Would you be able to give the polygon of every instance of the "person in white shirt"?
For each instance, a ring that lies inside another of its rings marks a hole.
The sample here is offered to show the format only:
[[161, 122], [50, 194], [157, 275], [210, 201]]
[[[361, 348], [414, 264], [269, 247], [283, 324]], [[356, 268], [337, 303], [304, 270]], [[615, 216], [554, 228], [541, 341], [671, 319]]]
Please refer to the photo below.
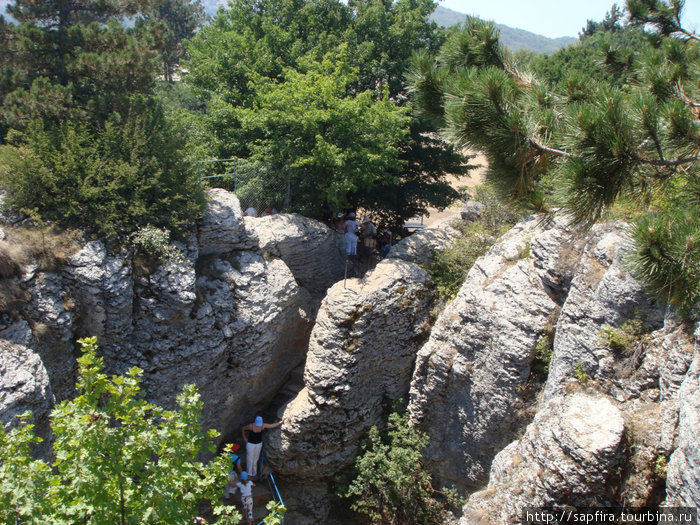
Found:
[[361, 223], [355, 220], [355, 214], [351, 212], [346, 216], [349, 218], [345, 221], [346, 231], [344, 241], [347, 256], [355, 256], [357, 252], [357, 245], [358, 239], [357, 232]]
[[247, 517], [248, 525], [253, 525], [253, 503], [252, 490], [255, 485], [256, 484], [249, 480], [247, 472], [243, 471], [240, 475], [240, 480], [235, 487], [241, 491], [241, 500], [243, 505], [244, 513]]

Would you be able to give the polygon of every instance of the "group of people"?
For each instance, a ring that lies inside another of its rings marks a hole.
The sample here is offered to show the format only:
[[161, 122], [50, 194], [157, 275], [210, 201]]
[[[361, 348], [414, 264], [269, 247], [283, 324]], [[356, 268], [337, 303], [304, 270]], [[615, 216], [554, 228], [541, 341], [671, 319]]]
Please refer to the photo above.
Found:
[[392, 234], [388, 230], [383, 234], [378, 236], [377, 229], [369, 217], [365, 217], [361, 222], [357, 220], [354, 212], [350, 212], [346, 214], [340, 213], [336, 216], [335, 223], [333, 227], [334, 231], [344, 236], [344, 245], [347, 256], [352, 257], [358, 255], [358, 246], [367, 254], [371, 253], [377, 246], [378, 241], [381, 247], [380, 254], [383, 257], [387, 255], [391, 247], [392, 241]]
[[253, 503], [252, 490], [255, 485], [254, 480], [259, 479], [258, 464], [262, 448], [262, 436], [265, 429], [277, 428], [282, 425], [284, 418], [273, 424], [264, 423], [262, 416], [257, 416], [254, 422], [242, 427], [242, 436], [246, 446], [246, 471], [242, 468], [241, 458], [238, 454], [240, 446], [235, 443], [228, 445], [225, 450], [232, 463], [232, 467], [228, 474], [228, 483], [225, 489], [225, 499], [230, 499], [236, 492], [240, 490], [243, 509], [249, 525], [253, 524]]

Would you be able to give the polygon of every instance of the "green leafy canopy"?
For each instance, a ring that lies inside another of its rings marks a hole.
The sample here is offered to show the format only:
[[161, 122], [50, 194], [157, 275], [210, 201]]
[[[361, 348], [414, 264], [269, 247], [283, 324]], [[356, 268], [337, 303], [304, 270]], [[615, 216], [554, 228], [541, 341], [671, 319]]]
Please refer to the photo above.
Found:
[[[96, 337], [79, 340], [84, 352], [79, 359], [78, 397], [62, 402], [52, 412], [51, 421], [55, 461], [52, 465], [30, 458], [31, 445], [38, 441], [28, 423], [6, 432], [0, 426], [0, 520], [5, 523], [37, 522], [63, 524], [86, 522], [99, 524], [132, 523], [174, 524], [191, 522], [202, 500], [218, 501], [221, 487], [225, 484], [229, 461], [223, 454], [206, 464], [198, 459], [202, 452], [214, 452], [214, 429], [203, 433], [200, 423], [202, 403], [193, 385], [186, 386], [177, 398], [178, 410], [165, 410], [144, 400], [140, 390], [141, 370], [135, 367], [122, 376], [108, 377], [103, 371], [103, 362], [96, 354]], [[213, 513], [221, 517], [218, 523], [236, 523], [240, 517], [234, 507], [214, 504]]]

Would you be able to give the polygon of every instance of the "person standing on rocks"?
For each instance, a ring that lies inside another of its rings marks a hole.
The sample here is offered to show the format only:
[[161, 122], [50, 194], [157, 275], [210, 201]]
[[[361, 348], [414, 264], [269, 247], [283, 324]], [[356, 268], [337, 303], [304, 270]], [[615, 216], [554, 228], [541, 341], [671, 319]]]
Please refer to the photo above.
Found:
[[274, 424], [265, 424], [261, 416], [257, 416], [254, 422], [243, 427], [242, 432], [243, 439], [246, 443], [246, 467], [249, 476], [253, 477], [257, 476], [257, 465], [262, 447], [262, 433], [264, 429], [269, 429], [278, 427], [282, 425], [284, 418]]
[[240, 476], [240, 481], [236, 484], [236, 488], [241, 490], [241, 498], [243, 509], [248, 521], [248, 525], [253, 525], [253, 505], [254, 503], [252, 495], [252, 490], [255, 485], [250, 479], [247, 472], [243, 471]]
[[360, 226], [360, 222], [355, 220], [355, 214], [352, 212], [348, 214], [348, 218], [345, 222], [346, 231], [344, 241], [347, 256], [355, 256], [357, 252], [357, 248], [358, 238], [357, 233]]

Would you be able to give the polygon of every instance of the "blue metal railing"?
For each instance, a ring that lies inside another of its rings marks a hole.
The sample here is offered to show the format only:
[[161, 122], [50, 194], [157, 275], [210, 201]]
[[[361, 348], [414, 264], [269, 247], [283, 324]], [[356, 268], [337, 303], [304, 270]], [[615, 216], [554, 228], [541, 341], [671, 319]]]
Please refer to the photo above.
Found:
[[[280, 493], [275, 481], [274, 476], [271, 470], [264, 451], [261, 451], [261, 462], [262, 466], [266, 466], [269, 474], [267, 478], [268, 486], [272, 495], [273, 500], [284, 506], [284, 504]], [[264, 519], [257, 525], [265, 525], [265, 519]], [[284, 523], [284, 518], [282, 518], [282, 523]]]

